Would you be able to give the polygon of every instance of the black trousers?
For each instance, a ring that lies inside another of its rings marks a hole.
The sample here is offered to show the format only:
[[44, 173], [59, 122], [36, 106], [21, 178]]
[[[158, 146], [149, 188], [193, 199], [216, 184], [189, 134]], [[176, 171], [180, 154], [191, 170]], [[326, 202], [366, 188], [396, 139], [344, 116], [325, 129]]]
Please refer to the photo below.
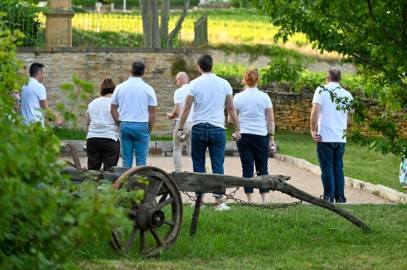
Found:
[[119, 141], [115, 141], [111, 139], [105, 138], [87, 138], [86, 148], [88, 157], [88, 169], [93, 170], [100, 170], [103, 163], [103, 170], [109, 170], [113, 166], [117, 165], [120, 154], [120, 145]]
[[[253, 178], [254, 174], [254, 164], [256, 168], [256, 174], [259, 176], [264, 175], [268, 175], [268, 148], [269, 138], [268, 136], [264, 136], [252, 134], [241, 134], [241, 139], [237, 141], [237, 147], [239, 152], [242, 165], [243, 177], [248, 178]], [[253, 188], [244, 187], [245, 193], [253, 193]], [[260, 193], [265, 193], [269, 191], [268, 189], [260, 189]]]

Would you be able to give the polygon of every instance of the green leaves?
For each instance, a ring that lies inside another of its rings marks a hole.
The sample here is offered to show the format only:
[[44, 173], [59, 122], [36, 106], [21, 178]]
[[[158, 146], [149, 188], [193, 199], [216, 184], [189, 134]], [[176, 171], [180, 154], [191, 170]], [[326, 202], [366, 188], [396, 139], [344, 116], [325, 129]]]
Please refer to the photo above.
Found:
[[[75, 185], [60, 173], [65, 163], [58, 159], [60, 142], [51, 128], [43, 128], [37, 123], [27, 126], [23, 124], [20, 117], [13, 109], [14, 104], [11, 95], [14, 90], [20, 89], [25, 79], [20, 73], [21, 65], [16, 59], [14, 37], [7, 31], [0, 31], [0, 135], [3, 141], [0, 146], [0, 269], [74, 269], [73, 265], [70, 261], [72, 254], [80, 244], [98, 239], [107, 240], [110, 236], [110, 230], [128, 224], [126, 209], [116, 206], [121, 197], [128, 198], [133, 202], [142, 199], [143, 191], [128, 193], [124, 190], [116, 192], [109, 183], [97, 183], [90, 180], [80, 185]], [[75, 102], [92, 93], [93, 87], [88, 83], [74, 76], [72, 85], [64, 85], [64, 91], [75, 98]], [[69, 114], [69, 108], [61, 104], [57, 108]]]
[[[312, 0], [293, 0], [289, 1], [277, 0], [263, 1], [257, 0], [253, 1], [262, 12], [270, 16], [272, 23], [280, 28], [276, 38], [286, 41], [288, 37], [298, 32], [304, 33], [313, 46], [322, 52], [327, 51], [334, 51], [344, 55], [350, 61], [357, 65], [359, 74], [366, 86], [365, 90], [367, 95], [378, 100], [385, 110], [381, 117], [386, 121], [391, 119], [384, 114], [407, 113], [407, 84], [406, 80], [407, 60], [407, 27], [406, 16], [407, 4], [404, 0], [387, 1], [383, 0], [375, 1], [368, 0], [344, 1]], [[388, 131], [392, 125], [391, 121], [386, 124], [376, 122], [370, 127], [383, 135], [384, 141], [394, 145], [383, 146], [385, 150], [398, 151], [402, 148], [393, 139]], [[403, 152], [392, 152], [398, 154]], [[404, 144], [401, 140], [400, 145]]]

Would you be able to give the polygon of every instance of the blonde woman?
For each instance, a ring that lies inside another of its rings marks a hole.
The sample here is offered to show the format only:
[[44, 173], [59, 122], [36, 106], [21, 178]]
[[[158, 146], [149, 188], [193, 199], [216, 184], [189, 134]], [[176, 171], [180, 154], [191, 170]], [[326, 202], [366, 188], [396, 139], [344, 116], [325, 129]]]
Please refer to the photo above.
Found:
[[[269, 147], [274, 146], [274, 133], [275, 129], [273, 108], [271, 100], [268, 95], [257, 88], [259, 77], [258, 70], [248, 70], [243, 77], [243, 81], [245, 88], [242, 92], [235, 95], [234, 100], [234, 104], [238, 112], [241, 132], [241, 139], [237, 141], [237, 145], [242, 165], [243, 177], [248, 178], [253, 178], [254, 174], [254, 165], [256, 168], [256, 175], [268, 175], [268, 159]], [[253, 202], [252, 201], [253, 188], [244, 188], [249, 203]], [[260, 189], [263, 204], [266, 200], [267, 189]]]

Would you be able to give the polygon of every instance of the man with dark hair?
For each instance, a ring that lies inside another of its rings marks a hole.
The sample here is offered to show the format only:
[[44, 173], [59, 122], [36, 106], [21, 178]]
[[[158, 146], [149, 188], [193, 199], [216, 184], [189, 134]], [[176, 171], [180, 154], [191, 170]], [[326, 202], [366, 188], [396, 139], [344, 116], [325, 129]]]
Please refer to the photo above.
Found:
[[141, 166], [146, 165], [150, 135], [155, 123], [156, 115], [157, 98], [154, 89], [149, 85], [143, 81], [142, 76], [144, 75], [145, 65], [143, 61], [135, 61], [132, 65], [130, 72], [131, 74], [130, 78], [117, 86], [112, 96], [111, 111], [114, 120], [119, 127], [123, 162], [123, 167], [130, 168], [133, 163], [133, 155], [135, 154], [137, 166]]
[[[236, 129], [235, 136], [237, 141], [240, 137], [240, 131], [239, 122], [233, 102], [232, 87], [227, 81], [217, 76], [211, 72], [213, 63], [212, 56], [205, 54], [198, 58], [198, 69], [201, 74], [201, 76], [190, 82], [189, 92], [186, 98], [178, 129], [178, 137], [181, 141], [185, 140], [184, 126], [193, 105], [193, 115], [192, 119], [193, 125], [191, 135], [193, 170], [195, 172], [205, 173], [205, 156], [206, 150], [208, 147], [212, 166], [212, 172], [216, 174], [224, 174], [224, 155], [226, 139], [225, 132], [225, 117], [224, 110], [226, 105], [227, 110]], [[221, 200], [221, 193], [215, 196], [218, 204], [214, 209], [221, 211], [228, 210], [231, 208], [224, 203], [219, 203]], [[198, 194], [198, 200], [200, 200], [202, 195]]]
[[30, 78], [27, 84], [22, 87], [21, 92], [21, 113], [23, 117], [25, 124], [29, 124], [35, 122], [40, 122], [44, 128], [44, 116], [43, 109], [49, 114], [51, 114], [54, 119], [55, 124], [59, 125], [62, 124], [61, 119], [53, 114], [48, 105], [47, 96], [46, 90], [43, 84], [45, 73], [45, 65], [40, 63], [33, 63], [29, 69]]
[[200, 69], [204, 72], [212, 72], [213, 60], [211, 56], [207, 54], [203, 54], [203, 55], [199, 57], [197, 62]]
[[132, 71], [131, 71], [133, 76], [138, 76], [140, 77], [144, 75], [145, 70], [145, 66], [144, 62], [140, 61], [135, 61], [132, 65]]
[[321, 175], [324, 193], [323, 198], [329, 202], [346, 203], [344, 188], [343, 156], [345, 151], [347, 122], [347, 114], [348, 110], [344, 109], [338, 110], [336, 100], [338, 99], [349, 104], [353, 99], [352, 95], [340, 86], [339, 82], [341, 78], [341, 72], [337, 69], [330, 69], [327, 73], [327, 84], [322, 87], [318, 87], [315, 92], [313, 97], [310, 124], [310, 130], [312, 138], [317, 144], [317, 153], [321, 170]]

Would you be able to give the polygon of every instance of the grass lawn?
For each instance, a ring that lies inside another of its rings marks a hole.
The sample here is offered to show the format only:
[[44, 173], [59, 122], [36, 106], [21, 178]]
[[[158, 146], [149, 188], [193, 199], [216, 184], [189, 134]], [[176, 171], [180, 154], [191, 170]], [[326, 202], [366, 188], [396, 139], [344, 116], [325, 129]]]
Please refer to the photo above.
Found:
[[373, 231], [365, 233], [344, 219], [319, 207], [302, 205], [282, 209], [264, 210], [233, 206], [231, 212], [216, 212], [208, 206], [202, 210], [197, 236], [190, 238], [188, 234], [191, 219], [192, 207], [185, 206], [184, 221], [180, 237], [174, 245], [159, 258], [145, 260], [135, 253], [130, 256], [121, 256], [113, 252], [105, 242], [97, 241], [84, 245], [73, 255], [76, 262], [82, 269], [392, 269], [407, 269], [407, 258], [405, 252], [407, 245], [407, 205], [365, 205], [343, 206], [368, 224]]
[[[401, 191], [402, 190], [398, 180], [400, 161], [400, 157], [396, 156], [392, 154], [384, 155], [379, 152], [372, 151], [365, 147], [349, 142], [346, 146], [344, 161], [344, 165], [345, 175], [350, 177], [355, 178], [376, 184], [381, 184]], [[316, 145], [311, 139], [309, 134], [299, 134], [284, 132], [276, 132], [276, 139], [279, 144], [279, 151], [280, 153], [304, 159], [314, 164], [319, 165], [316, 153]]]

